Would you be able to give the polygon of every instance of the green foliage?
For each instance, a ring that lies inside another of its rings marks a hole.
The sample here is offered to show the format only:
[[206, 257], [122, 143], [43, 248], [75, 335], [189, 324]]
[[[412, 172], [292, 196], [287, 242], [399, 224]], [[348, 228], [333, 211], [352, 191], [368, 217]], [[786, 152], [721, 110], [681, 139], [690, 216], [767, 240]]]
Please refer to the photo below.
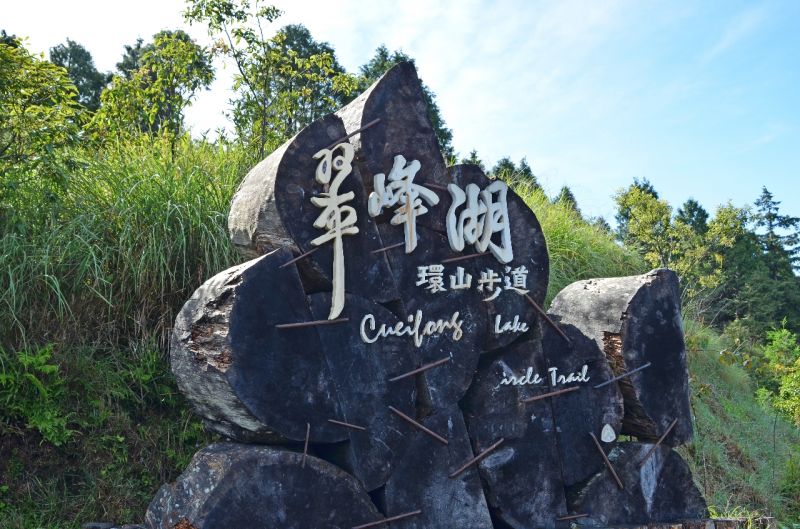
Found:
[[111, 343], [154, 335], [163, 341], [177, 309], [203, 279], [235, 262], [235, 253], [227, 237], [225, 222], [231, 197], [248, 166], [244, 152], [231, 146], [197, 143], [184, 139], [177, 143], [173, 160], [170, 140], [144, 137], [91, 153], [84, 153], [88, 166], [72, 174], [69, 187], [58, 196], [62, 206], [59, 215], [37, 234], [9, 229], [0, 240], [0, 267], [6, 272], [0, 276], [0, 306], [7, 317], [0, 322], [1, 345], [12, 350], [27, 343], [80, 343], [88, 338], [91, 343]]
[[[498, 161], [489, 173], [490, 176], [503, 180], [517, 180], [524, 181], [531, 187], [536, 188], [540, 188], [537, 178], [534, 174], [525, 157], [524, 157], [516, 164], [508, 157], [504, 157]], [[482, 162], [477, 157], [477, 153], [473, 150], [470, 154], [470, 159], [463, 160], [462, 163], [473, 163], [478, 162], [477, 165], [482, 166]]]
[[0, 373], [0, 414], [6, 421], [23, 420], [28, 428], [36, 429], [45, 439], [58, 447], [69, 440], [74, 433], [66, 427], [71, 414], [63, 409], [65, 386], [58, 366], [52, 363], [52, 347], [48, 346], [35, 351], [21, 350], [12, 355], [0, 348], [0, 365], [3, 369]]
[[183, 120], [185, 110], [200, 89], [209, 86], [214, 77], [210, 56], [207, 51], [197, 44], [183, 30], [158, 32], [154, 37], [153, 43], [144, 47], [135, 70], [129, 71], [129, 77], [114, 76], [110, 87], [101, 96], [102, 106], [93, 119], [92, 127], [96, 135], [102, 137], [132, 137], [141, 132], [153, 134], [162, 132], [174, 141], [184, 130]]
[[477, 153], [477, 150], [473, 149], [468, 156], [461, 159], [460, 163], [465, 164], [469, 164], [476, 165], [481, 168], [482, 171], [486, 172], [486, 167], [484, 163]]
[[304, 26], [287, 26], [271, 38], [264, 37], [268, 26], [282, 14], [276, 7], [263, 5], [257, 0], [251, 4], [248, 0], [188, 0], [185, 16], [188, 21], [206, 24], [210, 34], [216, 41], [215, 52], [233, 58], [237, 71], [234, 78], [235, 96], [231, 115], [239, 138], [258, 160], [315, 120], [335, 110], [350, 97], [356, 86], [355, 78], [347, 73], [338, 63], [330, 46], [315, 41]]
[[615, 196], [619, 212], [624, 212], [627, 218], [623, 243], [637, 250], [651, 267], [669, 267], [676, 271], [682, 279], [684, 294], [687, 300], [694, 303], [694, 309], [698, 315], [710, 311], [708, 295], [714, 289], [720, 286], [724, 279], [723, 269], [725, 252], [732, 247], [745, 231], [745, 212], [729, 204], [718, 208], [714, 217], [702, 230], [696, 229], [679, 218], [672, 218], [672, 209], [666, 201], [657, 197], [643, 186], [634, 184], [626, 190], [618, 192]]
[[50, 61], [54, 64], [66, 69], [70, 78], [78, 91], [78, 102], [91, 111], [95, 111], [99, 108], [101, 92], [110, 80], [110, 74], [103, 74], [96, 69], [92, 56], [82, 45], [68, 38], [65, 44], [60, 44], [50, 49]]
[[702, 235], [708, 230], [708, 212], [695, 200], [690, 197], [678, 210], [676, 216], [676, 220], [682, 222], [690, 227], [695, 232]]
[[577, 201], [572, 191], [568, 186], [564, 185], [560, 190], [559, 194], [555, 197], [552, 202], [561, 204], [566, 207], [572, 209], [576, 212], [578, 216], [582, 216], [580, 210], [577, 204]]
[[692, 443], [678, 449], [690, 465], [695, 479], [714, 512], [724, 515], [744, 515], [754, 512], [764, 515], [772, 515], [785, 522], [798, 521], [796, 511], [796, 496], [792, 497], [784, 483], [795, 483], [796, 476], [786, 461], [800, 457], [800, 431], [777, 414], [771, 406], [760, 403], [753, 397], [755, 385], [746, 371], [738, 365], [729, 365], [719, 360], [720, 352], [733, 347], [728, 338], [719, 335], [712, 329], [687, 319], [685, 326], [691, 389], [691, 404], [694, 418], [695, 436]]
[[67, 148], [77, 143], [79, 137], [81, 113], [76, 98], [76, 90], [65, 70], [29, 52], [17, 40], [12, 44], [0, 42], [0, 225], [22, 223], [25, 218], [36, 224], [53, 213], [59, 192], [66, 184], [75, 161]]
[[610, 233], [581, 219], [574, 209], [560, 203], [553, 204], [541, 189], [523, 176], [509, 181], [515, 192], [519, 194], [536, 215], [541, 225], [546, 238], [550, 260], [550, 276], [547, 303], [562, 289], [570, 283], [582, 279], [619, 276], [643, 273], [647, 271], [647, 264], [634, 252], [618, 245]]
[[[364, 91], [387, 71], [400, 62], [408, 62], [415, 64], [415, 60], [399, 49], [391, 53], [385, 45], [381, 45], [376, 50], [372, 58], [365, 64], [360, 67], [360, 75], [357, 87], [358, 91]], [[444, 158], [450, 165], [454, 164], [455, 153], [452, 143], [452, 130], [447, 127], [440, 110], [435, 100], [436, 96], [423, 81], [422, 86], [423, 97], [427, 105], [428, 114]]]

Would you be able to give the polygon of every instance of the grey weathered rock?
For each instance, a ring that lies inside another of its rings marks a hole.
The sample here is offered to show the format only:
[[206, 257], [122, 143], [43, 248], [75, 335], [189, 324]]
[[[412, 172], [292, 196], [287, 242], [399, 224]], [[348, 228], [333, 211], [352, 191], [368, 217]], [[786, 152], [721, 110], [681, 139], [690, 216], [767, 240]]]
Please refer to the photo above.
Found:
[[145, 522], [147, 529], [211, 529], [257, 527], [290, 529], [329, 528], [348, 528], [382, 519], [367, 493], [354, 478], [336, 467], [315, 457], [272, 448], [230, 443], [219, 443], [208, 447], [197, 453], [186, 470], [174, 484], [163, 486], [150, 505]]
[[562, 323], [573, 325], [596, 342], [605, 354], [616, 376], [643, 366], [649, 362], [650, 366], [618, 382], [624, 398], [625, 414], [621, 433], [637, 436], [641, 440], [657, 440], [676, 418], [678, 422], [664, 441], [672, 447], [691, 441], [693, 433], [689, 403], [688, 373], [682, 323], [679, 284], [677, 275], [669, 269], [656, 269], [644, 275], [579, 281], [564, 288], [553, 300], [550, 310]]
[[[542, 391], [525, 386], [502, 385], [500, 381], [508, 375], [525, 373], [530, 366], [538, 373], [547, 372], [539, 341], [539, 328], [535, 326], [530, 335], [519, 340], [510, 346], [484, 359], [463, 404], [466, 422], [475, 453], [479, 453], [503, 438], [503, 443], [477, 465], [486, 490], [487, 501], [497, 517], [514, 529], [551, 528], [556, 526], [556, 518], [567, 511], [556, 437], [556, 429], [550, 404], [546, 399], [528, 403], [520, 401]], [[466, 472], [476, 472], [474, 466]]]
[[[421, 509], [421, 514], [404, 522], [402, 527], [409, 529], [489, 529], [493, 527], [478, 475], [474, 472], [466, 472], [455, 478], [449, 478], [450, 473], [474, 456], [472, 451], [461, 412], [455, 405], [421, 421], [424, 426], [448, 440], [448, 446], [420, 431], [410, 431], [405, 453], [386, 486], [385, 493], [386, 512], [389, 516]], [[406, 425], [405, 430], [412, 428]]]
[[180, 389], [186, 395], [196, 412], [207, 419], [207, 424], [227, 437], [248, 441], [304, 441], [307, 423], [313, 424], [311, 442], [336, 442], [348, 438], [342, 429], [328, 424], [327, 420], [341, 415], [335, 388], [322, 355], [322, 347], [316, 329], [280, 330], [274, 324], [312, 320], [296, 267], [279, 268], [292, 257], [288, 250], [283, 249], [224, 271], [204, 283], [187, 302], [177, 317], [171, 344], [171, 365]]
[[[558, 446], [565, 485], [570, 486], [587, 479], [603, 468], [603, 462], [598, 453], [595, 445], [588, 433], [593, 432], [599, 440], [603, 429], [607, 425], [616, 433], [620, 432], [623, 416], [623, 401], [621, 393], [616, 383], [595, 389], [597, 382], [614, 376], [603, 353], [594, 342], [573, 326], [561, 324], [560, 328], [569, 338], [569, 344], [548, 325], [543, 325], [543, 339], [542, 346], [548, 368], [557, 368], [556, 372], [543, 375], [568, 377], [574, 374], [581, 375], [585, 365], [588, 382], [568, 383], [550, 389], [558, 389], [575, 386], [578, 390], [560, 395], [550, 400], [557, 429]], [[613, 448], [614, 442], [602, 444], [608, 449]]]
[[662, 523], [707, 518], [708, 513], [705, 501], [694, 483], [689, 469], [678, 453], [662, 444], [641, 464], [642, 460], [654, 445], [644, 443], [619, 443], [608, 457], [624, 486], [621, 490], [607, 469], [603, 469], [578, 491], [573, 491], [570, 500], [570, 508], [573, 512], [588, 513], [591, 517], [582, 519], [581, 524], [601, 527], [628, 524]]

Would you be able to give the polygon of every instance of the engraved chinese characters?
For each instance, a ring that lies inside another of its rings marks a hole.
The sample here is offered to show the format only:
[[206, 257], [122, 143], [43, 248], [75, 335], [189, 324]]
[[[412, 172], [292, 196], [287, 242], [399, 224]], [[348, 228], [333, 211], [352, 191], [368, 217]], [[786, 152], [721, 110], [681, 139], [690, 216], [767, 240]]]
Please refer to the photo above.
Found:
[[[342, 235], [355, 235], [359, 230], [355, 225], [357, 221], [356, 211], [352, 206], [342, 205], [346, 202], [353, 200], [355, 194], [351, 191], [339, 195], [339, 189], [344, 179], [352, 172], [353, 148], [349, 143], [341, 143], [332, 149], [322, 149], [314, 155], [314, 159], [321, 159], [317, 167], [315, 178], [317, 182], [326, 186], [328, 190], [319, 197], [312, 197], [311, 202], [316, 206], [324, 209], [314, 223], [314, 227], [327, 229], [326, 233], [312, 240], [310, 244], [316, 247], [333, 239], [334, 248], [332, 284], [333, 288], [332, 303], [328, 319], [334, 319], [340, 315], [344, 304], [344, 269], [342, 239]], [[333, 168], [338, 172], [331, 182]], [[335, 151], [341, 151], [340, 155], [333, 157]]]
[[[481, 192], [476, 184], [467, 184], [466, 193], [454, 183], [447, 186], [453, 200], [447, 215], [447, 234], [451, 248], [456, 251], [463, 251], [465, 244], [474, 245], [478, 252], [484, 252], [488, 249], [500, 263], [509, 263], [513, 257], [507, 199], [507, 185], [500, 181], [494, 181]], [[499, 245], [491, 240], [494, 233], [500, 233], [501, 241]], [[457, 214], [458, 208], [466, 203], [465, 207]]]
[[418, 184], [414, 184], [413, 180], [421, 165], [417, 159], [407, 164], [404, 155], [395, 155], [393, 166], [388, 176], [389, 184], [385, 184], [386, 176], [382, 173], [376, 174], [374, 178], [374, 190], [369, 197], [369, 214], [373, 217], [380, 215], [384, 207], [390, 207], [399, 203], [401, 206], [395, 210], [395, 214], [391, 221], [392, 225], [404, 224], [405, 233], [405, 252], [410, 253], [417, 247], [416, 217], [429, 211], [423, 204], [423, 200], [432, 206], [438, 204], [439, 198], [434, 192]]

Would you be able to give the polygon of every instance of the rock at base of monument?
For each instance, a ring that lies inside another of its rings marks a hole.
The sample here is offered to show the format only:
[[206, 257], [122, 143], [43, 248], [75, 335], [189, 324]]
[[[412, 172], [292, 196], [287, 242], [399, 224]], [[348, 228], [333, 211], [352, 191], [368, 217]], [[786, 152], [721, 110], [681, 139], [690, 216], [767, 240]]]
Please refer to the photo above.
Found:
[[312, 456], [261, 446], [220, 443], [205, 448], [196, 454], [186, 470], [174, 484], [162, 486], [147, 511], [145, 524], [148, 529], [207, 529], [263, 527], [267, 528], [298, 529], [333, 527], [349, 528], [383, 519], [369, 497], [354, 478], [332, 465]]
[[502, 384], [511, 376], [521, 376], [530, 368], [539, 373], [546, 372], [546, 366], [540, 344], [540, 330], [537, 325], [530, 334], [495, 354], [483, 358], [473, 383], [462, 404], [469, 433], [476, 455], [494, 446], [497, 447], [478, 463], [464, 472], [476, 472], [476, 467], [484, 484], [487, 501], [495, 516], [512, 529], [544, 528], [548, 529], [558, 526], [557, 518], [567, 512], [556, 435], [556, 428], [550, 403], [545, 399], [527, 403], [521, 401], [547, 390], [523, 386]]
[[707, 505], [693, 481], [689, 468], [678, 453], [668, 447], [660, 445], [641, 463], [655, 445], [631, 442], [618, 444], [608, 457], [625, 488], [620, 488], [608, 470], [604, 468], [583, 486], [569, 494], [570, 512], [590, 514], [581, 521], [581, 525], [599, 527], [632, 524], [671, 523], [677, 520], [696, 520], [708, 517]]
[[449, 477], [451, 473], [474, 456], [471, 448], [461, 412], [455, 405], [421, 421], [423, 425], [447, 440], [447, 445], [421, 431], [417, 431], [409, 441], [404, 455], [386, 486], [385, 493], [386, 512], [389, 517], [393, 514], [421, 510], [421, 514], [404, 522], [402, 528], [407, 529], [492, 529], [492, 523], [478, 475], [474, 472], [465, 472], [454, 478]]
[[573, 325], [595, 341], [605, 353], [615, 375], [619, 376], [634, 370], [639, 370], [617, 382], [623, 395], [625, 412], [621, 433], [634, 436], [641, 440], [655, 441], [665, 433], [674, 419], [675, 425], [664, 440], [667, 445], [676, 446], [691, 441], [693, 434], [689, 401], [688, 374], [682, 322], [679, 282], [677, 275], [669, 269], [657, 269], [642, 275], [580, 281], [568, 285], [553, 300], [550, 311], [561, 323]]
[[[547, 374], [550, 384], [554, 375], [557, 385], [550, 389], [561, 389], [575, 386], [579, 389], [551, 398], [555, 422], [557, 426], [558, 444], [565, 486], [570, 486], [584, 481], [602, 469], [604, 464], [589, 433], [594, 433], [597, 439], [602, 439], [604, 448], [609, 451], [615, 444], [617, 435], [620, 431], [623, 417], [623, 399], [617, 384], [609, 384], [600, 388], [594, 387], [598, 382], [612, 377], [613, 373], [603, 353], [595, 343], [574, 326], [561, 324], [560, 328], [569, 338], [569, 344], [548, 325], [543, 326], [543, 340], [542, 345], [548, 368], [557, 370]], [[564, 385], [557, 384], [561, 376], [587, 379]]]

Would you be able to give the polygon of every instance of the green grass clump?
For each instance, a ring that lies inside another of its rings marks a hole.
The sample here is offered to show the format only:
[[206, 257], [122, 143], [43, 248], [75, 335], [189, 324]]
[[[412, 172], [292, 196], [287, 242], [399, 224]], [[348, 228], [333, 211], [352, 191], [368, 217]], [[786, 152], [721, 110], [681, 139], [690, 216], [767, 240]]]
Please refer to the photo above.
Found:
[[690, 379], [691, 401], [695, 422], [695, 440], [679, 450], [689, 463], [697, 483], [715, 513], [724, 516], [768, 514], [787, 522], [798, 516], [797, 497], [786, 491], [787, 484], [797, 486], [800, 480], [791, 474], [793, 467], [786, 462], [800, 460], [800, 432], [767, 405], [763, 405], [754, 397], [755, 387], [748, 375], [740, 366], [720, 362], [720, 352], [731, 346], [715, 332], [694, 322], [686, 321], [686, 334]]
[[561, 203], [552, 203], [541, 189], [532, 185], [523, 179], [511, 179], [510, 183], [514, 190], [536, 214], [544, 232], [550, 257], [550, 277], [547, 300], [548, 304], [559, 291], [572, 282], [584, 279], [631, 275], [643, 273], [650, 270], [639, 255], [619, 245], [611, 234], [598, 227], [585, 222], [576, 211]]

